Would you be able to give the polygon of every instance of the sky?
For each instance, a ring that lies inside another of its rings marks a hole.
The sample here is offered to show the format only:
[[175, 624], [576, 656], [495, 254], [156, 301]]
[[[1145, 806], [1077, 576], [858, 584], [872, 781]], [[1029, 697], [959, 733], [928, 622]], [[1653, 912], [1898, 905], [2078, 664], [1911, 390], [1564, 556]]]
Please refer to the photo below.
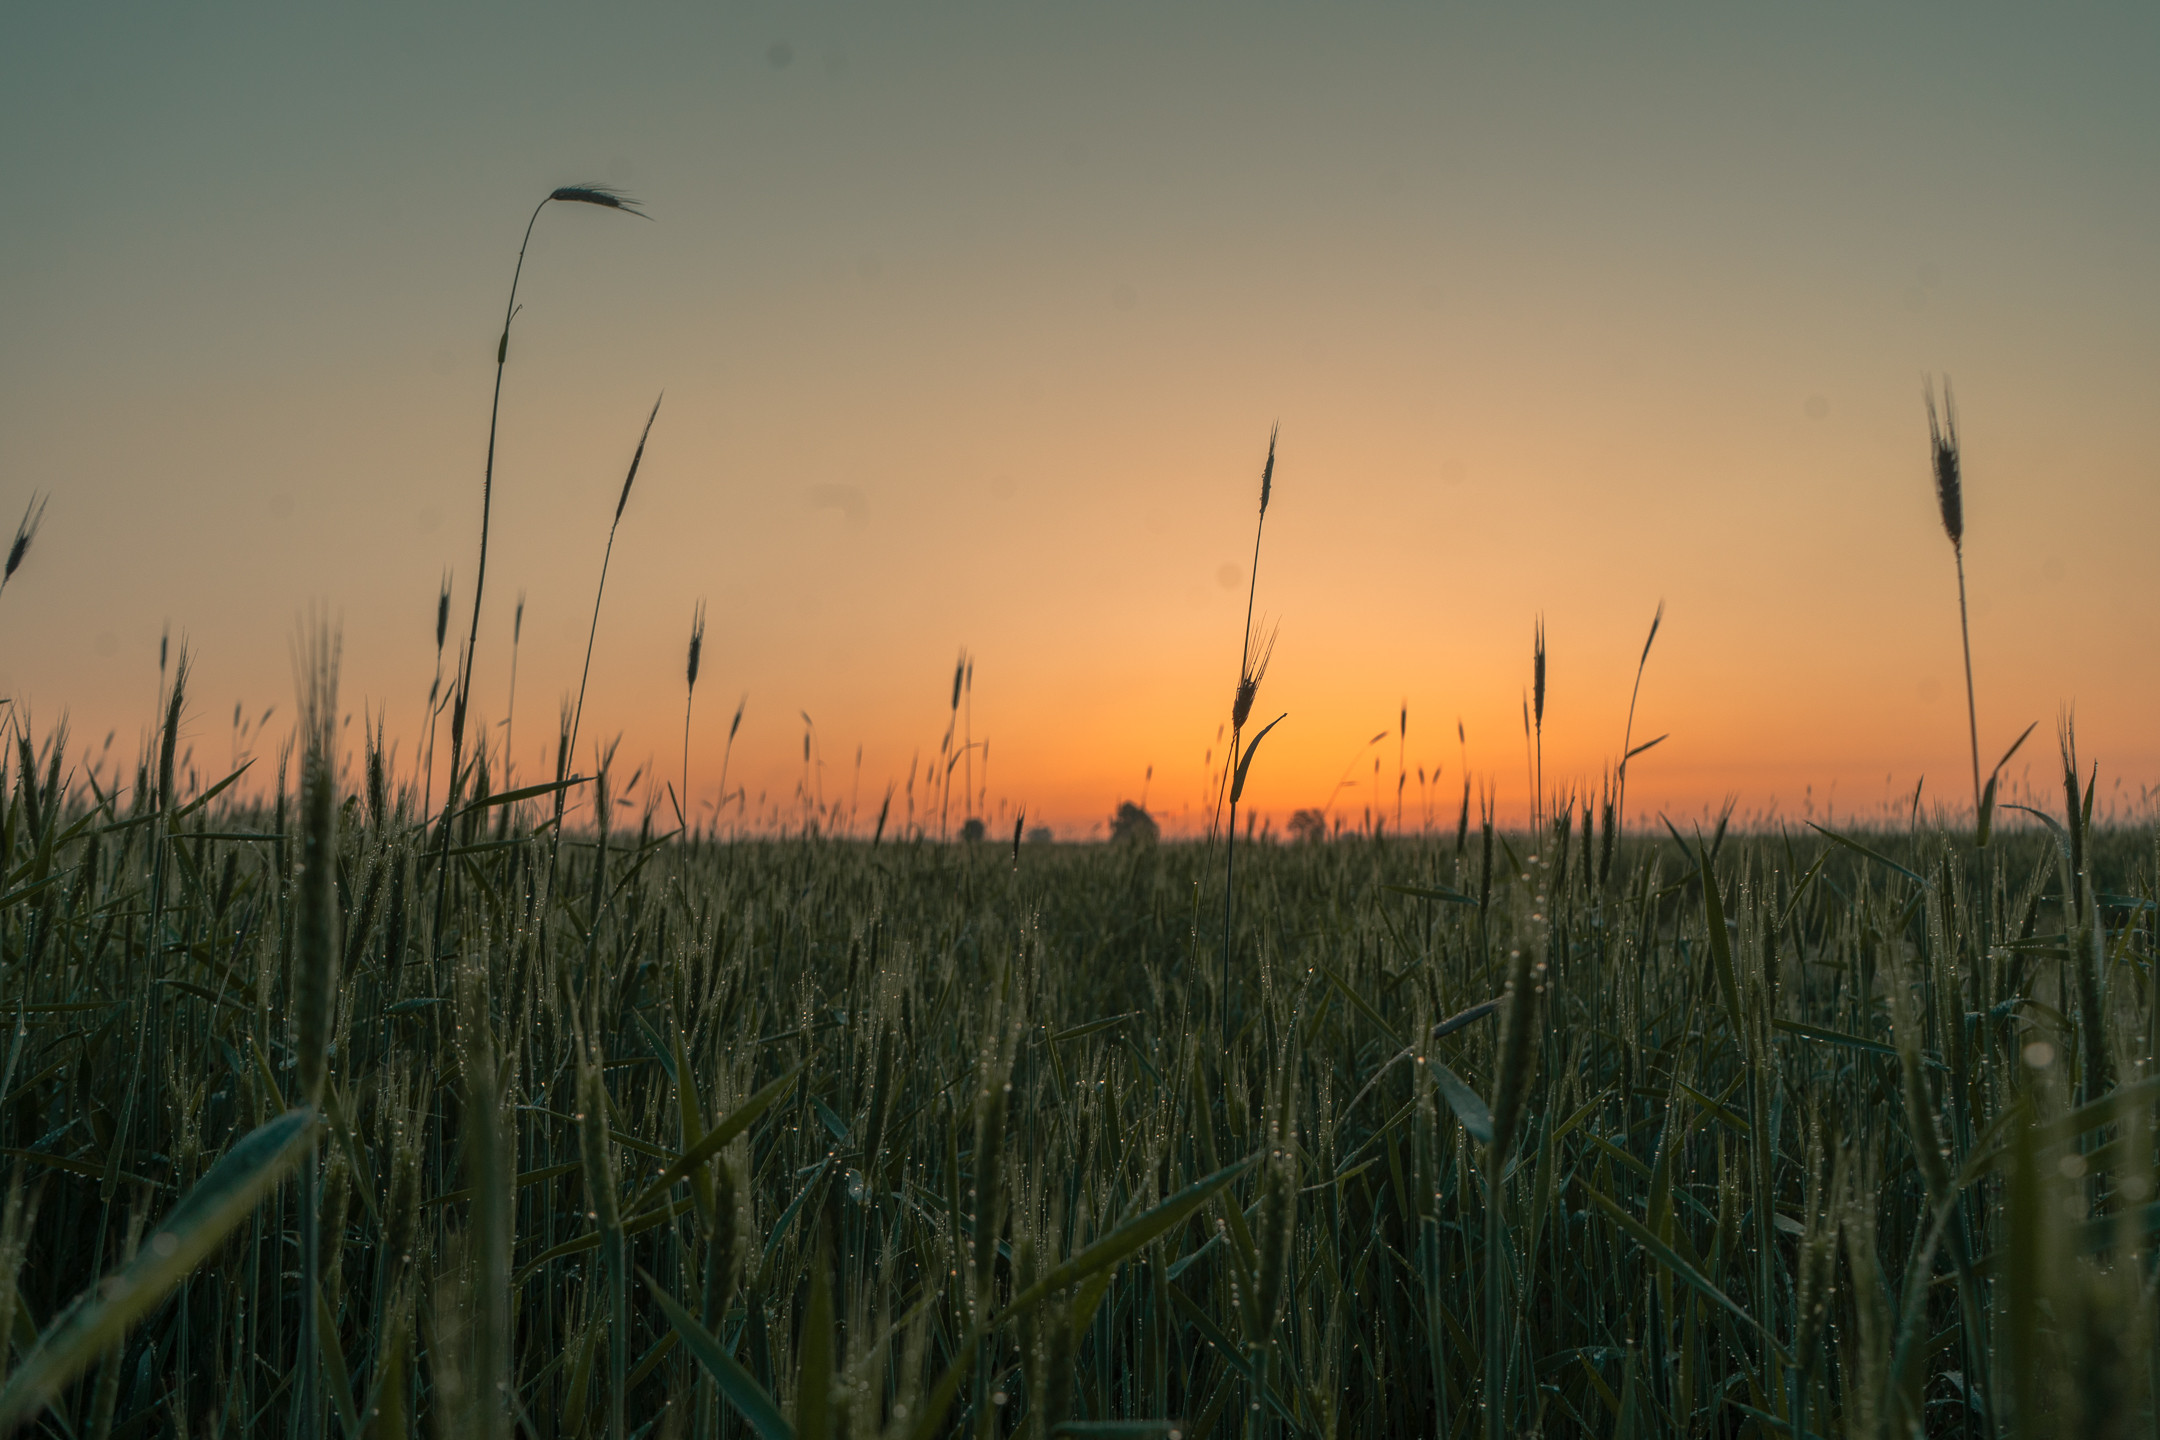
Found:
[[[2109, 805], [2135, 812], [2160, 774], [2160, 403], [2160, 13], [2147, 6], [800, 6], [8, 7], [0, 40], [0, 524], [44, 496], [43, 528], [0, 598], [0, 688], [18, 721], [130, 780], [157, 710], [162, 637], [193, 658], [185, 740], [204, 784], [287, 733], [295, 627], [316, 606], [342, 626], [344, 709], [380, 721], [406, 767], [425, 752], [438, 588], [449, 578], [454, 653], [471, 615], [495, 351], [522, 227], [555, 185], [619, 186], [650, 218], [557, 203], [533, 227], [503, 383], [473, 706], [521, 780], [543, 776], [592, 639], [577, 768], [614, 742], [616, 767], [683, 784], [703, 817], [799, 825], [803, 794], [865, 831], [887, 790], [934, 833], [955, 656], [974, 657], [947, 827], [971, 810], [1085, 839], [1126, 799], [1189, 831], [1212, 804], [1245, 625], [1261, 464], [1280, 426], [1252, 605], [1278, 636], [1254, 724], [1286, 714], [1254, 762], [1243, 808], [1277, 830], [1301, 807], [1349, 824], [1455, 825], [1466, 781], [1520, 818], [1534, 785], [1522, 714], [1539, 617], [1548, 642], [1544, 786], [1594, 791], [1620, 754], [1643, 637], [1664, 604], [1635, 707], [1629, 813], [1833, 820], [1972, 795], [1955, 567], [1931, 488], [1923, 377], [1951, 378], [1964, 453], [1967, 581], [1982, 766], [2037, 721], [2010, 779], [2052, 800], [2065, 715]], [[708, 624], [686, 739], [685, 648], [701, 600]], [[606, 551], [629, 456], [658, 397], [643, 465]]]

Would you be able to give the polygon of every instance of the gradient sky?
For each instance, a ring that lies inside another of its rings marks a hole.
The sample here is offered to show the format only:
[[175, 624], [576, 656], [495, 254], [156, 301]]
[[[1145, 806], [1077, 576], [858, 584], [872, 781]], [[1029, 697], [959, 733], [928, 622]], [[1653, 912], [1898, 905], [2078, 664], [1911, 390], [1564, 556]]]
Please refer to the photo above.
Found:
[[1257, 762], [1247, 797], [1273, 822], [1324, 800], [1357, 824], [1379, 780], [1392, 819], [1397, 716], [1451, 826], [1467, 761], [1508, 815], [1527, 798], [1520, 705], [1540, 612], [1552, 651], [1545, 774], [1571, 784], [1615, 759], [1643, 631], [1664, 599], [1635, 735], [1671, 734], [1631, 775], [1629, 809], [1692, 815], [1732, 794], [1750, 814], [1868, 810], [1893, 793], [1970, 797], [1954, 574], [1929, 483], [1921, 376], [1948, 372], [1961, 404], [1980, 741], [1990, 760], [2031, 720], [2039, 783], [2065, 706], [2111, 800], [2160, 779], [2160, 270], [2160, 12], [2150, 7], [785, 7], [679, 8], [8, 7], [0, 32], [0, 507], [50, 492], [44, 530], [0, 602], [0, 687], [42, 729], [67, 714], [79, 751], [135, 755], [152, 718], [165, 627], [199, 656], [188, 736], [206, 779], [230, 758], [232, 706], [291, 714], [290, 636], [312, 601], [343, 616], [347, 707], [383, 707], [409, 758], [432, 674], [437, 583], [449, 571], [458, 632], [471, 599], [492, 357], [520, 229], [538, 197], [566, 181], [620, 185], [654, 218], [551, 206], [533, 235], [510, 356], [475, 704], [503, 718], [515, 596], [528, 595], [518, 679], [517, 764], [530, 776], [578, 674], [607, 524], [644, 414], [667, 392], [615, 549], [584, 729], [672, 776], [681, 764], [684, 642], [698, 599], [711, 615], [692, 737], [692, 792], [710, 800], [734, 702], [749, 697], [729, 779], [784, 807], [802, 775], [803, 712], [814, 718], [828, 801], [860, 782], [863, 808], [940, 742], [955, 652], [974, 652], [973, 733], [990, 740], [989, 796], [1078, 836], [1141, 790], [1172, 823], [1198, 806], [1235, 677], [1259, 470], [1271, 424], [1282, 428], [1257, 604], [1282, 631], [1258, 710], [1290, 713]]

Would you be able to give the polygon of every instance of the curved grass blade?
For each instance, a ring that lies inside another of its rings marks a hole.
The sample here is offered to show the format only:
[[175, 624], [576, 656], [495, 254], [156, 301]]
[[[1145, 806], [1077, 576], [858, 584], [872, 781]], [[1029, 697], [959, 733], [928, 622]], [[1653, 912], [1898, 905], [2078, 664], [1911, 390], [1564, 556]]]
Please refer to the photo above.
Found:
[[1333, 966], [1322, 966], [1323, 971], [1330, 983], [1372, 1024], [1394, 1045], [1400, 1047], [1403, 1042], [1401, 1037], [1377, 1010], [1347, 982]]
[[1435, 1084], [1453, 1112], [1472, 1138], [1482, 1145], [1491, 1145], [1494, 1137], [1493, 1121], [1487, 1103], [1449, 1067], [1436, 1058], [1428, 1057], [1427, 1066]]
[[646, 1271], [639, 1269], [655, 1300], [685, 1344], [713, 1378], [721, 1392], [762, 1440], [796, 1440], [796, 1431], [785, 1418], [771, 1396], [755, 1378]]
[[1442, 887], [1426, 887], [1398, 884], [1385, 884], [1379, 888], [1386, 891], [1418, 898], [1474, 907], [1478, 904], [1476, 898]]
[[587, 783], [591, 777], [579, 776], [559, 781], [534, 785], [491, 795], [462, 807], [453, 818], [460, 818], [482, 810], [520, 802], [566, 790], [571, 787]]
[[2037, 726], [2036, 721], [2031, 723], [2011, 746], [1989, 775], [1980, 801], [1976, 822], [1976, 848], [1985, 848], [1989, 841], [1998, 783], [2001, 773]]
[[1919, 874], [1858, 841], [1810, 821], [1809, 826], [1831, 840], [1883, 865], [1903, 875], [1925, 889], [1929, 887], [1929, 882]]
[[1235, 805], [1241, 799], [1249, 770], [1259, 747], [1266, 735], [1288, 715], [1284, 713], [1261, 729], [1246, 749], [1236, 769], [1231, 795], [1231, 804]]
[[1772, 1018], [1772, 1028], [1806, 1039], [1853, 1048], [1894, 1059], [1899, 1058], [1899, 1053], [1893, 1045], [1837, 1031], [1779, 1018]]
[[678, 1157], [638, 1194], [630, 1209], [643, 1209], [650, 1200], [699, 1168], [750, 1125], [787, 1091], [802, 1072], [799, 1065], [758, 1091], [705, 1134], [703, 1138]]
[[[518, 1270], [512, 1280], [512, 1289], [519, 1289], [552, 1262], [570, 1255], [600, 1248], [603, 1236], [599, 1230], [592, 1230], [552, 1247], [535, 1257]], [[689, 1212], [694, 1206], [694, 1199], [687, 1198], [672, 1205], [656, 1208], [628, 1218], [621, 1222], [621, 1234], [626, 1237], [640, 1234]]]
[[1257, 1153], [1221, 1169], [1182, 1190], [1143, 1215], [1125, 1223], [1052, 1270], [1013, 1299], [1003, 1310], [978, 1320], [954, 1345], [954, 1359], [928, 1393], [909, 1433], [912, 1440], [928, 1440], [936, 1434], [977, 1357], [983, 1340], [999, 1323], [1017, 1317], [1107, 1266], [1114, 1266], [1199, 1211], [1219, 1192], [1259, 1160]]
[[113, 1346], [211, 1253], [315, 1142], [322, 1120], [314, 1109], [293, 1109], [245, 1136], [210, 1169], [143, 1243], [134, 1260], [52, 1327], [0, 1396], [0, 1433], [10, 1432], [39, 1412], [91, 1363]]
[[1000, 1320], [1013, 1318], [1100, 1270], [1117, 1265], [1201, 1209], [1215, 1195], [1258, 1161], [1257, 1154], [1225, 1167], [1182, 1190], [1139, 1217], [1122, 1224], [1058, 1266], [1014, 1298], [999, 1315]]
[[1085, 1023], [1047, 1036], [1047, 1043], [1055, 1045], [1079, 1039], [1123, 1023], [1142, 1013], [1136, 1010]]
[[1490, 1016], [1498, 1011], [1500, 1003], [1498, 998], [1478, 1003], [1441, 1022], [1436, 1023], [1432, 1031], [1432, 1038], [1442, 1038]]
[[1586, 1186], [1590, 1199], [1654, 1260], [1677, 1278], [1760, 1334], [1775, 1353], [1789, 1365], [1791, 1358], [1777, 1339], [1753, 1316], [1658, 1238], [1649, 1228], [1600, 1191]]
[[1697, 857], [1702, 879], [1702, 889], [1708, 944], [1717, 982], [1726, 1010], [1734, 1042], [1743, 1052], [1751, 1055], [1752, 1049], [1744, 1020], [1731, 951], [1731, 938], [1726, 925], [1722, 897], [1711, 863], [1711, 853], [1703, 847], [1702, 836], [1697, 832]]

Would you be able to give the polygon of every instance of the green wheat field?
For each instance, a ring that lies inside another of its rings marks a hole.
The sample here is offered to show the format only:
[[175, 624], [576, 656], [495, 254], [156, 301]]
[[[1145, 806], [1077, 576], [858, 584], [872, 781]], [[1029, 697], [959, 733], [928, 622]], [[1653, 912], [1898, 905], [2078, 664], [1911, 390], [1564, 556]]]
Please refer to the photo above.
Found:
[[[2097, 782], [2063, 728], [2059, 792], [1999, 806], [1973, 731], [1974, 831], [1911, 809], [1856, 827], [1620, 827], [1630, 735], [1599, 794], [1542, 793], [1527, 827], [1497, 831], [1488, 806], [1438, 833], [1239, 834], [1270, 642], [1247, 627], [1210, 839], [1167, 842], [1134, 810], [1104, 845], [943, 836], [944, 820], [747, 830], [696, 824], [597, 763], [573, 775], [582, 690], [542, 784], [505, 781], [501, 751], [465, 741], [480, 591], [443, 703], [448, 766], [400, 774], [377, 732], [343, 748], [333, 632], [302, 623], [299, 726], [275, 763], [202, 785], [185, 773], [186, 657], [162, 672], [158, 723], [129, 785], [10, 712], [0, 813], [0, 1432], [57, 1437], [762, 1437], [901, 1437], [2107, 1436], [2155, 1433], [2160, 854], [2153, 827], [2093, 815]], [[1956, 433], [1935, 431], [1935, 484], [1964, 589]], [[612, 192], [569, 186], [543, 200], [628, 209]], [[6, 560], [13, 579], [38, 527], [31, 512]]]
[[545, 797], [490, 796], [483, 767], [444, 836], [371, 767], [355, 793], [311, 780], [272, 810], [179, 802], [156, 777], [124, 808], [66, 787], [61, 746], [24, 743], [0, 828], [5, 929], [4, 1423], [45, 1435], [1222, 1435], [2145, 1434], [2152, 1402], [2153, 842], [2149, 833], [2086, 830], [2079, 805], [1986, 849], [1936, 831], [1622, 837], [1568, 812], [1538, 832], [1242, 846], [1227, 988], [1221, 964], [1221, 847], [783, 839], [692, 843], [640, 831], [555, 839]]

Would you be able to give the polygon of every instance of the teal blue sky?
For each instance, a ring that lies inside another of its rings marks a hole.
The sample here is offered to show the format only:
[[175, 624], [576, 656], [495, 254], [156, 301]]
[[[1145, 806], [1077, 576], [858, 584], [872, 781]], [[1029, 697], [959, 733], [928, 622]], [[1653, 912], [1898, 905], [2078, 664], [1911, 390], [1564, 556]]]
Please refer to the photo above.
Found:
[[[993, 736], [989, 795], [1081, 834], [1154, 766], [1152, 801], [1173, 817], [1199, 801], [1236, 666], [1256, 475], [1272, 423], [1283, 440], [1257, 602], [1283, 629], [1263, 708], [1291, 711], [1253, 788], [1265, 815], [1322, 802], [1357, 745], [1411, 709], [1405, 764], [1439, 766], [1451, 797], [1467, 764], [1519, 810], [1525, 793], [1519, 707], [1535, 614], [1554, 639], [1547, 775], [1591, 779], [1616, 753], [1634, 659], [1653, 606], [1669, 606], [1637, 728], [1674, 734], [1630, 784], [1646, 807], [1868, 808], [1892, 793], [1969, 790], [1953, 572], [1928, 489], [1921, 376], [1948, 372], [1962, 406], [1982, 749], [2075, 706], [2083, 748], [2132, 794], [2160, 776], [2160, 569], [2150, 558], [2160, 527], [2160, 12], [2148, 7], [791, 7], [9, 8], [0, 42], [0, 505], [50, 492], [44, 532], [0, 603], [0, 693], [131, 758], [152, 710], [160, 633], [185, 634], [201, 656], [193, 739], [206, 772], [228, 760], [230, 707], [289, 706], [293, 617], [319, 599], [344, 616], [347, 701], [387, 709], [409, 755], [430, 679], [437, 581], [469, 606], [492, 355], [520, 227], [552, 185], [593, 180], [636, 194], [652, 220], [554, 206], [535, 230], [512, 347], [476, 701], [492, 723], [507, 709], [512, 605], [528, 595], [516, 716], [519, 767], [533, 771], [581, 659], [607, 519], [644, 412], [667, 393], [616, 550], [586, 721], [670, 775], [682, 761], [682, 643], [699, 597], [712, 615], [691, 756], [692, 792], [714, 797], [727, 716], [750, 695], [731, 778], [791, 814], [808, 712], [828, 794], [877, 792], [939, 746], [955, 649], [977, 653], [976, 732]], [[1393, 813], [1394, 740], [1332, 803]]]

